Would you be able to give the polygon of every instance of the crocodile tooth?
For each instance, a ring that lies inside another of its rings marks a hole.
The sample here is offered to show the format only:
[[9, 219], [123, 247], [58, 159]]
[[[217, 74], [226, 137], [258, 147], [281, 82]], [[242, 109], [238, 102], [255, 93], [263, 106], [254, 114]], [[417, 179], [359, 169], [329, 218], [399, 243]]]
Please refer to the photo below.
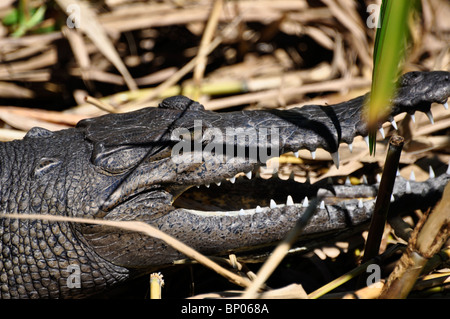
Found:
[[394, 196], [395, 195], [391, 194], [390, 202], [394, 202], [395, 200]]
[[308, 197], [305, 197], [302, 204], [303, 207], [308, 207], [309, 201], [308, 202]]
[[397, 177], [400, 176], [400, 173], [398, 168], [396, 174]]
[[331, 156], [335, 165], [338, 170], [339, 168], [339, 154], [337, 150], [336, 152], [332, 153], [331, 152]]
[[221, 180], [220, 182], [216, 182], [217, 187], [218, 186], [221, 186]]
[[435, 178], [435, 173], [431, 165], [429, 167], [429, 178]]
[[448, 101], [443, 104], [443, 105], [446, 110], [450, 109], [449, 108]]
[[365, 174], [362, 176], [363, 184], [366, 184], [367, 186], [368, 182], [367, 177]]
[[411, 186], [409, 181], [406, 181], [406, 191], [405, 189], [406, 194], [410, 194], [411, 192]]
[[358, 208], [363, 208], [363, 202], [361, 198], [358, 200]]
[[252, 177], [252, 171], [250, 171], [244, 174], [246, 175], [248, 179], [251, 179]]
[[410, 114], [410, 116], [412, 120], [413, 123], [415, 123], [415, 114]]
[[210, 184], [205, 184], [205, 185], [208, 189], [210, 186]]
[[369, 148], [370, 143], [369, 145], [369, 136], [365, 136], [364, 139], [364, 140], [366, 143]]
[[394, 128], [396, 130], [398, 130], [398, 127], [394, 119], [393, 121], [392, 119], [391, 124]]
[[351, 182], [349, 177], [348, 175], [345, 181], [345, 185], [350, 186], [351, 184]]
[[351, 154], [353, 150], [353, 144], [351, 143], [350, 144], [349, 142], [348, 147]]
[[448, 170], [447, 168], [446, 174], [449, 175], [450, 175], [450, 162], [449, 160]]
[[410, 181], [415, 181], [416, 179], [415, 178], [415, 174], [413, 170], [412, 170], [410, 174]]
[[385, 133], [383, 128], [381, 127], [380, 126], [379, 131], [383, 139], [385, 139]]
[[244, 209], [242, 207], [239, 212], [240, 215], [244, 215], [245, 213]]
[[314, 160], [316, 157], [316, 151], [310, 151], [312, 159]]
[[277, 206], [276, 202], [272, 199], [270, 201], [270, 208], [273, 209], [277, 207]]
[[236, 179], [235, 175], [234, 177], [230, 178], [229, 180], [233, 185], [235, 183]]
[[196, 185], [197, 188], [200, 188], [200, 185]]
[[377, 183], [380, 183], [381, 181], [381, 175], [379, 172], [376, 176]]
[[293, 199], [292, 199], [291, 195], [288, 195], [286, 203], [287, 206], [291, 206], [294, 205]]
[[299, 151], [295, 151], [297, 152], [294, 152], [294, 156], [297, 158], [299, 158]]
[[322, 200], [320, 203], [319, 209], [323, 210], [324, 208], [325, 210], [325, 202]]
[[258, 205], [255, 209], [255, 213], [259, 213], [262, 212], [262, 208]]
[[434, 119], [432, 114], [431, 111], [427, 111], [429, 112], [426, 112], [427, 117], [428, 117], [431, 124], [434, 124]]

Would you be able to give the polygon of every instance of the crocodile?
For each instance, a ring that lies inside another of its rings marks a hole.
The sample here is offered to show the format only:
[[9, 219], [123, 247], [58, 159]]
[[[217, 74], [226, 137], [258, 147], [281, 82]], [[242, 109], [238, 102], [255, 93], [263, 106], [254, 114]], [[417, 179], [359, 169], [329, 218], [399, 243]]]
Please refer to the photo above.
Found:
[[[142, 221], [154, 226], [205, 254], [214, 255], [272, 245], [284, 237], [303, 213], [307, 204], [305, 199], [320, 195], [323, 199], [304, 231], [305, 241], [368, 223], [373, 210], [378, 185], [334, 185], [324, 181], [312, 184], [249, 176], [273, 157], [305, 148], [314, 153], [318, 147], [329, 151], [337, 166], [339, 162], [338, 150], [341, 143], [351, 144], [355, 136], [368, 134], [363, 112], [369, 93], [349, 101], [329, 106], [313, 105], [283, 110], [247, 110], [228, 112], [209, 112], [199, 103], [182, 96], [167, 98], [156, 107], [150, 107], [127, 113], [105, 115], [80, 121], [76, 127], [54, 132], [37, 127], [30, 130], [23, 139], [0, 143], [0, 214], [44, 214], [118, 221]], [[169, 265], [185, 256], [162, 241], [142, 234], [102, 225], [33, 219], [14, 218], [3, 216], [0, 220], [0, 298], [82, 298], [98, 294], [164, 265]], [[392, 121], [395, 114], [421, 111], [430, 115], [431, 103], [441, 103], [448, 109], [447, 100], [450, 94], [450, 73], [445, 71], [405, 73], [399, 80], [397, 94], [391, 100], [391, 112], [387, 119]], [[397, 178], [391, 207], [404, 209], [431, 206], [439, 200], [450, 176], [449, 170], [422, 182]], [[78, 275], [78, 286], [72, 281], [74, 273]]]

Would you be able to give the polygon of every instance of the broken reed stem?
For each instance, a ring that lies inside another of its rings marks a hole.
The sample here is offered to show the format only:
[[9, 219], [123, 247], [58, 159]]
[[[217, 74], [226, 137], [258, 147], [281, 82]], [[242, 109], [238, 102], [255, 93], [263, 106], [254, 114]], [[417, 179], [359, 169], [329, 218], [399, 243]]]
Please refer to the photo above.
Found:
[[404, 138], [395, 134], [389, 141], [389, 147], [381, 180], [374, 210], [372, 217], [363, 257], [362, 263], [364, 263], [378, 255], [381, 241], [385, 225], [390, 204], [391, 198], [399, 163], [400, 157], [404, 142]]
[[150, 276], [150, 299], [162, 299], [162, 295], [161, 291], [164, 284], [163, 275], [160, 273], [152, 273]]
[[442, 246], [448, 239], [450, 235], [450, 183], [445, 188], [441, 202], [436, 207], [430, 215], [425, 214], [419, 222], [413, 232], [407, 248], [397, 264], [396, 268], [390, 275], [381, 293], [379, 298], [394, 299], [402, 299], [407, 297], [418, 277], [427, 263], [434, 255], [438, 253]]
[[247, 289], [242, 295], [242, 298], [247, 299], [252, 299], [256, 297], [260, 288], [266, 281], [288, 252], [290, 248], [295, 242], [316, 210], [320, 199], [318, 198], [314, 198], [309, 205], [303, 214], [296, 223], [293, 229], [289, 231], [289, 232], [284, 239], [275, 249], [267, 260], [259, 270], [255, 278]]

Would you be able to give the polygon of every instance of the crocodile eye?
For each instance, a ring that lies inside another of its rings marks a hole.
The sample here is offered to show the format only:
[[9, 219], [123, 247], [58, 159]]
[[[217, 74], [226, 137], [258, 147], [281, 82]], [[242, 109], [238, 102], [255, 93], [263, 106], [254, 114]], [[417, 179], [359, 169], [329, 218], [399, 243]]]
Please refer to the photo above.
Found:
[[33, 172], [34, 177], [40, 177], [61, 164], [61, 159], [44, 157], [39, 160]]
[[148, 154], [149, 150], [148, 148], [131, 145], [106, 146], [102, 143], [97, 143], [94, 147], [91, 159], [91, 161], [94, 165], [111, 174], [120, 174], [134, 167]]

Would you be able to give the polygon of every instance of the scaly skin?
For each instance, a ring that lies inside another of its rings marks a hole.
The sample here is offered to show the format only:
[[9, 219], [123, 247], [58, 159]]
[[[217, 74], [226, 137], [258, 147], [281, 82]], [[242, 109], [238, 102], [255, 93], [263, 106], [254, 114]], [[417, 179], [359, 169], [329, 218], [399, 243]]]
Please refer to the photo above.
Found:
[[[318, 146], [336, 155], [340, 142], [351, 143], [355, 135], [367, 135], [367, 128], [361, 114], [365, 97], [331, 106], [306, 106], [301, 109], [220, 113], [205, 111], [202, 105], [183, 97], [173, 97], [163, 101], [158, 108], [149, 108], [125, 114], [113, 114], [81, 121], [76, 128], [54, 132], [38, 128], [32, 129], [23, 140], [0, 144], [0, 213], [39, 214], [119, 220], [140, 220], [155, 226], [204, 253], [215, 254], [230, 250], [248, 249], [273, 243], [286, 234], [304, 210], [301, 204], [272, 206], [266, 193], [258, 194], [255, 189], [266, 189], [269, 193], [286, 198], [291, 192], [301, 198], [329, 189], [349, 195], [353, 198], [339, 203], [327, 201], [317, 211], [306, 231], [309, 236], [340, 230], [368, 221], [373, 205], [373, 187], [367, 185], [354, 188], [319, 184], [306, 187], [307, 194], [298, 195], [302, 184], [283, 186], [280, 181], [245, 180], [239, 179], [233, 184], [224, 180], [233, 178], [237, 173], [253, 171], [267, 159], [263, 156], [269, 147], [276, 155], [304, 148], [314, 151]], [[105, 290], [119, 283], [143, 274], [156, 266], [168, 264], [184, 256], [158, 240], [134, 233], [97, 225], [0, 218], [0, 298], [64, 298], [85, 297]], [[449, 72], [410, 73], [403, 77], [399, 93], [393, 100], [392, 116], [401, 112], [428, 111], [432, 102], [445, 103], [450, 93]], [[395, 192], [394, 206], [433, 204], [438, 200], [449, 178], [447, 173], [423, 183], [410, 183], [411, 191], [406, 192], [406, 181], [399, 180]], [[196, 209], [189, 196], [197, 197], [194, 186], [211, 185], [210, 192], [200, 189], [215, 211]], [[218, 196], [214, 183], [220, 182], [230, 190], [228, 207], [219, 207], [209, 195]], [[81, 288], [68, 288], [69, 264], [80, 268]], [[220, 134], [231, 128], [246, 130], [247, 138], [219, 141]], [[189, 146], [191, 142], [204, 150], [199, 160], [184, 148], [180, 150], [179, 145]], [[245, 149], [248, 154], [232, 155], [228, 152], [221, 159], [219, 149], [225, 144], [235, 151]], [[356, 199], [360, 190], [364, 201]], [[255, 208], [256, 198], [262, 208]], [[248, 132], [257, 132], [256, 138]], [[252, 148], [258, 151], [255, 158]]]

